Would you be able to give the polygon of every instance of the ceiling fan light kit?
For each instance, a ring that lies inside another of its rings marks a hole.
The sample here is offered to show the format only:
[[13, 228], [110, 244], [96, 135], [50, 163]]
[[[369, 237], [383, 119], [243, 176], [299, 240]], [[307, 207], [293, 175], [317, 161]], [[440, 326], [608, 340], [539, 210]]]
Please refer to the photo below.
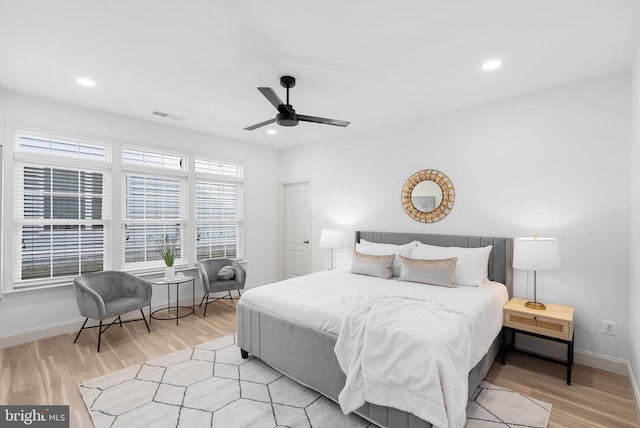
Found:
[[263, 95], [278, 111], [278, 113], [275, 118], [255, 124], [245, 128], [245, 130], [253, 130], [275, 122], [279, 125], [288, 127], [297, 126], [300, 121], [325, 124], [344, 127], [348, 126], [350, 122], [313, 116], [297, 114], [295, 110], [289, 101], [289, 89], [295, 87], [296, 79], [292, 76], [281, 76], [280, 83], [286, 90], [286, 104], [282, 101], [272, 88], [266, 87], [259, 87], [257, 88]]

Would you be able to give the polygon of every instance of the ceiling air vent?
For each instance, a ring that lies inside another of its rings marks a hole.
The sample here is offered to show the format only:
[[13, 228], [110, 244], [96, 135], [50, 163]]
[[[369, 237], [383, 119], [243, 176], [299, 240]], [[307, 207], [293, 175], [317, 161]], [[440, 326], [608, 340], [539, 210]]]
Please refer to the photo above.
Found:
[[187, 117], [174, 115], [171, 114], [159, 111], [153, 111], [152, 114], [157, 116], [174, 120], [179, 121], [183, 120]]

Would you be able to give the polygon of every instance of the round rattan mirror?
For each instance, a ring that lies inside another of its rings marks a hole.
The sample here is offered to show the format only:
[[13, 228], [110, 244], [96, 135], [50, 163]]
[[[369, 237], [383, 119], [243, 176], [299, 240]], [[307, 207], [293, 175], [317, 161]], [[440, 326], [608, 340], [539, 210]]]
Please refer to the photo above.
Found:
[[439, 221], [446, 217], [452, 209], [455, 199], [455, 190], [449, 178], [443, 173], [437, 170], [426, 169], [417, 172], [407, 179], [403, 187], [401, 196], [402, 206], [409, 216], [415, 220], [425, 223], [434, 223]]

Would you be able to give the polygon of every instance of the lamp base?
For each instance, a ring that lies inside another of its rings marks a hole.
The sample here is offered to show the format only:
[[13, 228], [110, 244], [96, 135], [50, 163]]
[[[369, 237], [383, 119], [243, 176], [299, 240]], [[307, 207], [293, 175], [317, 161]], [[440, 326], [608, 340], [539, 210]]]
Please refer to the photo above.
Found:
[[525, 304], [526, 307], [532, 309], [541, 310], [545, 310], [546, 308], [546, 306], [542, 303], [535, 301], [527, 301]]

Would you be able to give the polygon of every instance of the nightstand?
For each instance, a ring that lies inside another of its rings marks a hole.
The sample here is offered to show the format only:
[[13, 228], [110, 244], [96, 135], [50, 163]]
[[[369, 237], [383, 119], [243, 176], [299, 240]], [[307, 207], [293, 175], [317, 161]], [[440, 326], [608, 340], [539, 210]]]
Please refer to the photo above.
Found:
[[[550, 304], [546, 304], [546, 310], [529, 309], [525, 305], [527, 299], [513, 298], [504, 306], [503, 313], [504, 313], [502, 334], [502, 364], [505, 365], [508, 349], [567, 366], [567, 384], [571, 385], [571, 372], [573, 364], [574, 344], [574, 308], [569, 306]], [[567, 356], [566, 361], [548, 357], [516, 348], [515, 333], [537, 337], [562, 343], [567, 345]], [[511, 345], [507, 346], [507, 332], [511, 332]]]

